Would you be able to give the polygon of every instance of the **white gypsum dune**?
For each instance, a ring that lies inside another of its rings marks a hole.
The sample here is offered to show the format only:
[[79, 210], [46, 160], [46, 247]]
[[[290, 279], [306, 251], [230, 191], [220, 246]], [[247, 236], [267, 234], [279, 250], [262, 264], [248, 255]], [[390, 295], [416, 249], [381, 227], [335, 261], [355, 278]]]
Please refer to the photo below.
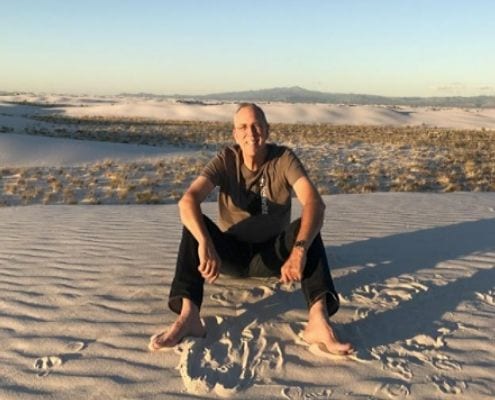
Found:
[[[322, 104], [314, 103], [284, 103], [270, 102], [261, 104], [272, 123], [329, 123], [343, 125], [369, 125], [416, 126], [421, 125], [465, 129], [495, 129], [495, 109], [477, 109], [446, 107], [417, 107], [395, 106]], [[86, 96], [26, 95], [0, 96], [0, 113], [5, 116], [16, 116], [32, 112], [47, 114], [59, 113], [71, 117], [90, 117], [145, 118], [163, 120], [228, 121], [232, 121], [232, 115], [236, 108], [235, 103], [191, 104], [170, 100], [140, 99], [133, 97], [118, 96], [90, 97]], [[49, 105], [41, 110], [25, 104], [31, 103], [37, 105]]]

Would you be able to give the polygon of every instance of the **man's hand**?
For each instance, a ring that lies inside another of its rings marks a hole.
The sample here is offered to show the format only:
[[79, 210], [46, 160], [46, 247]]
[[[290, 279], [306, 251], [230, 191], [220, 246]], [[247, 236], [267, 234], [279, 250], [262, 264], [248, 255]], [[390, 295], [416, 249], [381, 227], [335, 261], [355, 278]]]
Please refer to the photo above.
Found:
[[200, 262], [198, 269], [204, 279], [209, 283], [213, 283], [218, 278], [221, 264], [221, 261], [213, 244], [211, 243], [206, 243], [198, 245], [198, 254]]
[[281, 269], [281, 275], [280, 282], [285, 283], [296, 282], [301, 281], [306, 262], [306, 251], [302, 248], [295, 247], [292, 251], [288, 258], [283, 265]]

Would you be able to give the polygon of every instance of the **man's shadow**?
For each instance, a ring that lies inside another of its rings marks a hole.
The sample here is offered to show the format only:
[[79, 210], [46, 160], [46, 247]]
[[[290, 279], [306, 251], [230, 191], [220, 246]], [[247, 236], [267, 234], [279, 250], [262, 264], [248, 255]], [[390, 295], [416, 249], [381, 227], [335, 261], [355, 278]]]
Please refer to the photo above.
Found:
[[495, 277], [495, 271], [493, 267], [480, 268], [470, 276], [465, 278], [460, 278], [443, 286], [436, 286], [427, 291], [415, 295], [412, 300], [403, 302], [393, 309], [384, 312], [370, 314], [365, 318], [345, 324], [344, 330], [349, 333], [358, 341], [357, 345], [369, 349], [376, 346], [386, 345], [411, 338], [420, 334], [424, 334], [433, 337], [438, 336], [438, 328], [445, 324], [441, 322], [443, 316], [448, 312], [453, 312], [461, 302], [471, 299], [475, 299], [474, 293], [487, 291], [494, 287]]
[[[419, 334], [429, 334], [435, 336], [443, 315], [447, 312], [454, 311], [461, 302], [475, 298], [475, 292], [485, 292], [494, 287], [495, 277], [495, 219], [483, 219], [474, 221], [404, 233], [346, 244], [338, 247], [327, 247], [327, 252], [340, 262], [336, 267], [331, 265], [331, 269], [341, 269], [348, 266], [358, 267], [356, 272], [334, 279], [338, 291], [348, 297], [354, 288], [373, 283], [380, 283], [387, 279], [405, 274], [413, 274], [420, 270], [433, 269], [443, 262], [454, 262], [467, 256], [479, 254], [483, 258], [482, 262], [471, 263], [464, 261], [465, 269], [460, 277], [449, 277], [443, 286], [431, 284], [426, 291], [414, 293], [411, 300], [403, 300], [396, 308], [370, 315], [362, 319], [343, 324], [338, 329], [342, 334], [358, 341], [357, 346], [368, 349], [375, 346], [386, 345], [413, 337]], [[236, 318], [236, 326], [244, 326], [256, 320], [259, 323], [279, 318], [284, 313], [299, 308], [302, 312], [306, 307], [302, 297], [297, 292], [291, 293], [277, 290], [275, 294], [255, 303], [247, 305], [245, 313]], [[450, 272], [448, 267], [443, 272]]]
[[[380, 283], [390, 278], [416, 273], [421, 270], [429, 270], [430, 275], [445, 273], [446, 284], [442, 285], [429, 284], [426, 291], [413, 294], [412, 300], [402, 300], [397, 307], [383, 312], [370, 314], [365, 318], [344, 325], [343, 329], [356, 337], [360, 345], [366, 348], [382, 345], [386, 345], [422, 334], [435, 336], [445, 313], [454, 311], [461, 302], [475, 298], [475, 292], [485, 292], [494, 287], [495, 277], [495, 219], [480, 220], [439, 227], [351, 243], [338, 247], [327, 248], [327, 252], [337, 260], [337, 266], [333, 266], [334, 270], [350, 267], [356, 267], [357, 272], [348, 274], [336, 279], [337, 290], [346, 296], [350, 295], [354, 288], [375, 283]], [[442, 263], [457, 263], [465, 257], [479, 255], [480, 261], [463, 260], [461, 268], [446, 264], [444, 268], [437, 268]]]
[[354, 242], [340, 246], [330, 246], [326, 248], [331, 270], [338, 273], [341, 268], [356, 267], [357, 272], [344, 275], [337, 279], [337, 288], [341, 294], [348, 295], [354, 288], [375, 282], [381, 282], [393, 277], [405, 274], [410, 274], [422, 269], [435, 268], [440, 262], [455, 260], [474, 253], [489, 252], [495, 250], [495, 218], [478, 220], [394, 235]]

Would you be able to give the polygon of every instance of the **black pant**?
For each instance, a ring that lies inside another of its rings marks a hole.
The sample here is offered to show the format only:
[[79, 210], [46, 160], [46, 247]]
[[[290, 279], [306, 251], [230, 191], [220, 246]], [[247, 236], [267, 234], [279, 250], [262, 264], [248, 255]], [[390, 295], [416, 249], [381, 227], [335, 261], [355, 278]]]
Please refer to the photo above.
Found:
[[[259, 277], [280, 276], [280, 270], [290, 253], [300, 227], [301, 219], [296, 220], [284, 231], [277, 236], [263, 243], [252, 244], [239, 241], [231, 235], [222, 232], [208, 217], [203, 216], [206, 225], [218, 254], [222, 262], [220, 272], [229, 275], [237, 277]], [[199, 271], [198, 243], [192, 234], [184, 227], [181, 240], [174, 279], [172, 283], [169, 298], [169, 308], [176, 313], [180, 313], [182, 306], [182, 298], [188, 298], [200, 309], [202, 305], [204, 280]], [[325, 295], [329, 317], [338, 311], [339, 302], [330, 273], [324, 246], [319, 233], [308, 249], [306, 265], [302, 276], [301, 285], [308, 308]]]

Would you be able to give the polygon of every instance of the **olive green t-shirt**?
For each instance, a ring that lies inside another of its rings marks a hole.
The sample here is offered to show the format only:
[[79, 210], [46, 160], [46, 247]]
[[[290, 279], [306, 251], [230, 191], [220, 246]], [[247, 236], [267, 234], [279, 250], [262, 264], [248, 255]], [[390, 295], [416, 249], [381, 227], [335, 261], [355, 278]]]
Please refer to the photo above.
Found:
[[244, 164], [240, 147], [236, 145], [225, 148], [216, 155], [202, 170], [201, 175], [210, 180], [214, 185], [219, 187], [219, 225], [222, 230], [233, 235], [239, 240], [251, 243], [263, 242], [277, 235], [290, 224], [291, 206], [291, 187], [301, 176], [307, 176], [306, 172], [299, 159], [289, 148], [272, 144], [267, 144], [267, 157], [263, 165], [256, 171], [250, 171]]

